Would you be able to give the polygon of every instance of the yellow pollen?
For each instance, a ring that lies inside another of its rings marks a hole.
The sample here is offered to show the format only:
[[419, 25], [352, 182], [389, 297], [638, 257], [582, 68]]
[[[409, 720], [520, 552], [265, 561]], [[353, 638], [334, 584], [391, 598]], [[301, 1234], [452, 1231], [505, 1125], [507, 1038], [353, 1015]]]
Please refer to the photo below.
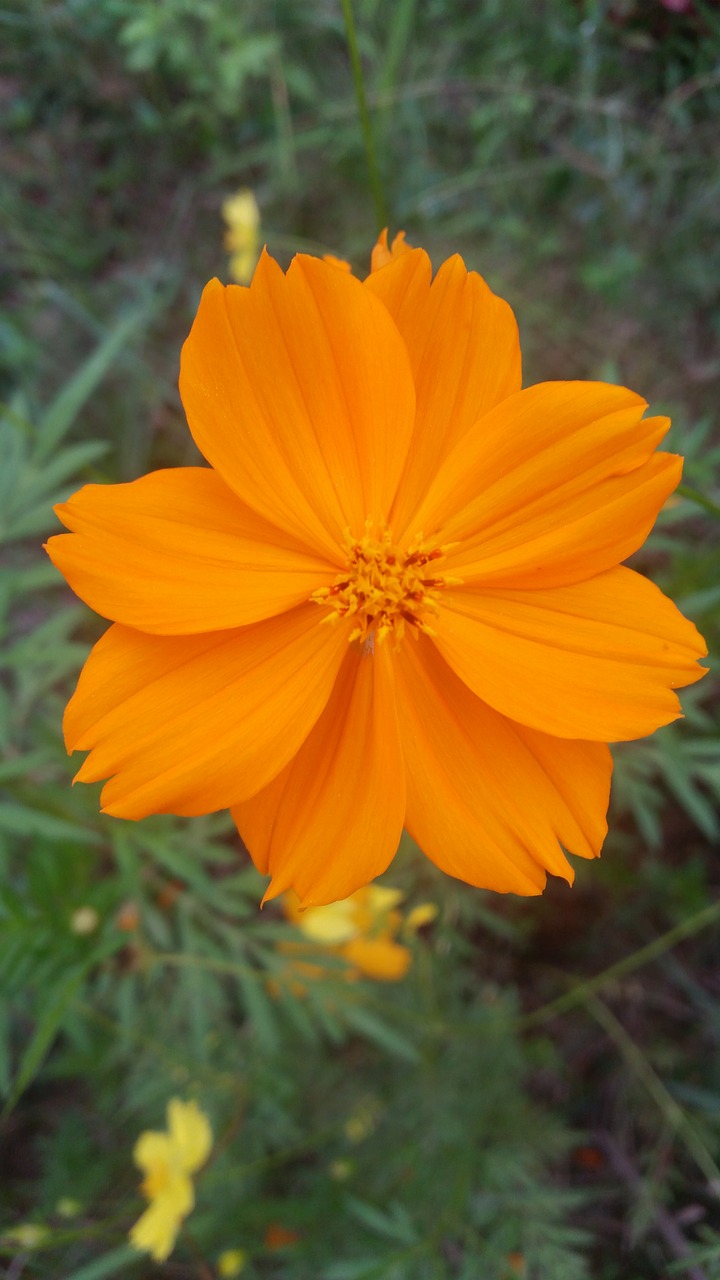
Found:
[[459, 584], [461, 580], [436, 572], [436, 565], [444, 558], [451, 546], [429, 547], [419, 533], [404, 550], [396, 546], [387, 530], [381, 529], [376, 535], [369, 520], [362, 538], [355, 538], [346, 530], [347, 565], [331, 587], [319, 589], [312, 594], [311, 600], [330, 609], [324, 621], [335, 623], [345, 618], [355, 618], [356, 624], [349, 638], [369, 653], [391, 633], [399, 643], [408, 627], [416, 637], [420, 631], [432, 637], [435, 633], [426, 618], [439, 612], [439, 594], [444, 587]]

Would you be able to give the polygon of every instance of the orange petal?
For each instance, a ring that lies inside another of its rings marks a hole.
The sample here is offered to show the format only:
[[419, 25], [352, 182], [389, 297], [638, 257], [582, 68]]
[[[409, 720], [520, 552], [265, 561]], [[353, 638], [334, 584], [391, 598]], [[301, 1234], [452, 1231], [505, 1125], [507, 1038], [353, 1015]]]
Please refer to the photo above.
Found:
[[408, 948], [389, 939], [380, 937], [376, 938], [358, 937], [343, 945], [341, 951], [345, 959], [365, 976], [377, 981], [398, 981], [405, 977], [411, 963], [412, 955]]
[[414, 519], [419, 529], [443, 542], [461, 542], [448, 558], [447, 571], [468, 581], [497, 581], [503, 585], [550, 586], [582, 580], [617, 564], [643, 543], [663, 501], [679, 480], [681, 460], [669, 455], [652, 455], [669, 424], [667, 418], [640, 419], [646, 403], [627, 389], [600, 383], [541, 383], [508, 399], [478, 422], [440, 469]]
[[354, 648], [349, 651], [325, 711], [290, 765], [260, 794], [233, 808], [233, 816], [259, 871], [273, 876], [265, 898], [269, 899], [293, 887], [305, 906], [328, 903], [348, 896], [386, 870], [396, 851], [402, 830], [405, 808], [405, 784], [395, 708], [392, 665], [388, 645], [381, 645], [373, 657], [360, 655]]
[[346, 272], [351, 272], [352, 268], [350, 262], [330, 253], [325, 253], [323, 256], [323, 261], [337, 268]]
[[390, 247], [388, 244], [388, 229], [384, 228], [381, 232], [371, 254], [371, 271], [375, 272], [399, 257], [411, 251], [411, 247], [406, 244], [404, 231], [397, 232]]
[[533, 590], [452, 589], [444, 594], [439, 616], [433, 620], [437, 647], [467, 686], [502, 714], [550, 734], [608, 742], [643, 737], [682, 714], [674, 689], [696, 682], [705, 672], [695, 661], [707, 652], [701, 636], [656, 586], [632, 570], [620, 567], [573, 586]]
[[388, 515], [407, 452], [414, 415], [414, 391], [405, 348], [385, 308], [352, 275], [318, 259], [297, 255], [286, 276], [270, 256], [263, 254], [249, 289], [209, 282], [182, 354], [180, 387], [191, 430], [199, 449], [249, 507], [323, 554], [335, 555], [347, 528], [361, 534], [368, 516], [380, 520]]
[[560, 846], [583, 857], [598, 856], [607, 829], [606, 818], [612, 763], [608, 747], [598, 743], [555, 739], [510, 721], [474, 696], [448, 667], [432, 644], [422, 636], [417, 644], [405, 644], [398, 660], [396, 673], [398, 712], [407, 772], [407, 829], [426, 854], [443, 870], [471, 884], [495, 890], [530, 895], [542, 892], [548, 871], [572, 881], [573, 873]]
[[365, 288], [383, 299], [407, 346], [416, 387], [417, 403], [416, 424], [405, 470], [392, 513], [395, 530], [400, 536], [444, 459], [479, 418], [521, 387], [521, 361], [517, 324], [509, 305], [495, 295], [476, 272], [468, 272], [458, 254], [444, 262], [431, 284], [431, 262], [423, 250], [410, 250], [367, 278]]
[[77, 594], [103, 616], [143, 631], [172, 635], [206, 632], [241, 626], [281, 613], [306, 600], [319, 585], [331, 586], [342, 560], [333, 567], [246, 507], [215, 473], [209, 469], [188, 467], [152, 473], [130, 484], [88, 485], [54, 510], [72, 534], [52, 537], [47, 544], [48, 554]]
[[158, 637], [114, 624], [91, 652], [64, 717], [67, 750], [91, 750], [76, 779], [88, 782], [110, 777], [102, 792], [103, 811], [133, 820], [154, 813], [200, 814], [226, 807], [267, 785], [299, 749], [325, 706], [347, 647], [348, 628], [319, 625], [316, 607], [309, 604], [270, 620], [228, 632], [182, 637]]

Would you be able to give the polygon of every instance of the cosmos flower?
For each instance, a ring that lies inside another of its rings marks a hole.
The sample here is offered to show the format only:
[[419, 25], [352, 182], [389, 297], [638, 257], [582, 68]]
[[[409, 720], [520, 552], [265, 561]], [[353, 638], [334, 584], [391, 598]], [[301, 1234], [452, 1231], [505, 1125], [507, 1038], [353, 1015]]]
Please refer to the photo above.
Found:
[[145, 1175], [141, 1190], [151, 1203], [130, 1232], [131, 1243], [139, 1250], [149, 1252], [155, 1261], [164, 1261], [172, 1251], [182, 1223], [194, 1206], [194, 1190], [190, 1175], [196, 1173], [206, 1161], [212, 1146], [212, 1134], [207, 1117], [195, 1102], [185, 1103], [175, 1097], [169, 1102], [167, 1112], [168, 1132], [145, 1131], [137, 1140], [133, 1154], [135, 1162]]
[[521, 390], [520, 348], [513, 311], [454, 255], [433, 277], [427, 253], [382, 236], [373, 254], [373, 271], [363, 283], [337, 263], [298, 254], [286, 273], [264, 252], [249, 288], [208, 283], [182, 354], [180, 386], [191, 433], [210, 466], [162, 470], [128, 484], [84, 487], [56, 511], [71, 533], [51, 538], [47, 551], [80, 597], [114, 623], [90, 654], [64, 719], [67, 749], [90, 751], [76, 779], [104, 780], [103, 811], [132, 820], [154, 813], [200, 814], [228, 807], [258, 868], [271, 877], [267, 898], [294, 888], [304, 906], [346, 897], [387, 869], [404, 827], [439, 868], [474, 885], [523, 894], [541, 893], [548, 872], [573, 879], [566, 852], [593, 858], [603, 845], [612, 765], [607, 743], [645, 736], [681, 714], [676, 689], [701, 678], [702, 638], [655, 585], [620, 563], [640, 547], [681, 474], [681, 458], [655, 451], [670, 424], [629, 389], [597, 382], [546, 382]]
[[[438, 909], [431, 903], [420, 904], [404, 919], [399, 907], [404, 896], [401, 890], [379, 885], [368, 885], [358, 890], [348, 898], [326, 905], [301, 909], [296, 894], [286, 894], [283, 902], [285, 913], [311, 945], [319, 946], [346, 961], [349, 977], [363, 976], [378, 981], [399, 981], [405, 976], [412, 962], [412, 951], [396, 939], [399, 933], [413, 934], [419, 928], [435, 919]], [[305, 963], [305, 970], [312, 966]]]
[[242, 189], [224, 201], [222, 207], [222, 214], [227, 228], [224, 239], [225, 248], [230, 253], [229, 270], [232, 279], [241, 284], [247, 284], [250, 280], [257, 262], [260, 245], [259, 241], [260, 213], [254, 193], [248, 189]]

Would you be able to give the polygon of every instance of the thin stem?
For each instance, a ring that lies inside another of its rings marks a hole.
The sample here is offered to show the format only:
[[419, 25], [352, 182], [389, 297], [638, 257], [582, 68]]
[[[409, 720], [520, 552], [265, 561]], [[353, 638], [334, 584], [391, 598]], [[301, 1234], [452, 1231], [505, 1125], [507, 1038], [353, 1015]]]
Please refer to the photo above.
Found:
[[697, 490], [692, 487], [685, 485], [679, 485], [676, 491], [679, 496], [684, 497], [693, 502], [717, 518], [720, 518], [720, 505]]
[[587, 1009], [610, 1037], [659, 1109], [670, 1129], [679, 1136], [716, 1196], [720, 1193], [720, 1170], [703, 1140], [691, 1120], [666, 1087], [648, 1060], [609, 1008], [593, 995], [587, 1001]]
[[346, 29], [348, 50], [350, 58], [361, 126], [363, 135], [370, 182], [379, 232], [388, 225], [387, 207], [376, 155], [371, 124], [368, 111], [362, 68], [353, 16], [351, 0], [341, 0]]
[[625, 976], [668, 951], [684, 938], [691, 936], [720, 919], [720, 900], [682, 921], [653, 941], [607, 968], [593, 978], [577, 983], [569, 991], [521, 1018], [518, 1023], [524, 1029], [544, 1022], [580, 1004], [586, 1004], [593, 995], [607, 984]]

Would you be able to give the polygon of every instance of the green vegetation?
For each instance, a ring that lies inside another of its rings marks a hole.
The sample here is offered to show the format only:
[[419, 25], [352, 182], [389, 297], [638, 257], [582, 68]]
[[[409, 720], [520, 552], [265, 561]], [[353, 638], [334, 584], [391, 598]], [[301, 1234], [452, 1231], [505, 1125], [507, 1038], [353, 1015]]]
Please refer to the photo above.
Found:
[[[71, 597], [39, 548], [55, 527], [52, 505], [87, 480], [115, 481], [195, 459], [176, 391], [177, 358], [205, 279], [228, 274], [219, 207], [239, 187], [255, 190], [269, 248], [284, 262], [299, 248], [339, 253], [364, 270], [377, 229], [341, 3], [285, 0], [5, 0], [0, 9], [0, 144], [5, 168], [0, 207], [0, 1071], [0, 1258], [8, 1280], [219, 1277], [223, 1251], [244, 1250], [243, 1276], [297, 1280], [707, 1280], [720, 1277], [720, 993], [717, 970], [720, 749], [717, 697], [709, 678], [684, 696], [686, 720], [617, 752], [612, 830], [601, 863], [579, 865], [575, 888], [555, 882], [543, 899], [497, 898], [441, 877], [408, 841], [385, 881], [404, 890], [408, 904], [437, 902], [440, 916], [413, 941], [413, 966], [403, 983], [344, 982], [335, 957], [298, 993], [283, 949], [298, 935], [276, 907], [256, 909], [263, 887], [225, 816], [123, 823], [98, 814], [98, 787], [75, 787], [61, 740], [62, 709], [101, 623]], [[354, 15], [379, 174], [391, 224], [439, 260], [458, 249], [517, 310], [527, 379], [598, 377], [631, 385], [674, 419], [672, 446], [687, 456], [683, 494], [667, 508], [637, 562], [698, 624], [717, 653], [720, 628], [720, 438], [715, 410], [720, 386], [720, 12], [712, 0], [669, 5], [656, 0], [355, 1]], [[168, 1263], [156, 1267], [127, 1246], [127, 1232], [144, 1208], [131, 1149], [140, 1130], [162, 1128], [169, 1097], [196, 1098], [213, 1121], [215, 1153], [197, 1183], [197, 1205]]]

